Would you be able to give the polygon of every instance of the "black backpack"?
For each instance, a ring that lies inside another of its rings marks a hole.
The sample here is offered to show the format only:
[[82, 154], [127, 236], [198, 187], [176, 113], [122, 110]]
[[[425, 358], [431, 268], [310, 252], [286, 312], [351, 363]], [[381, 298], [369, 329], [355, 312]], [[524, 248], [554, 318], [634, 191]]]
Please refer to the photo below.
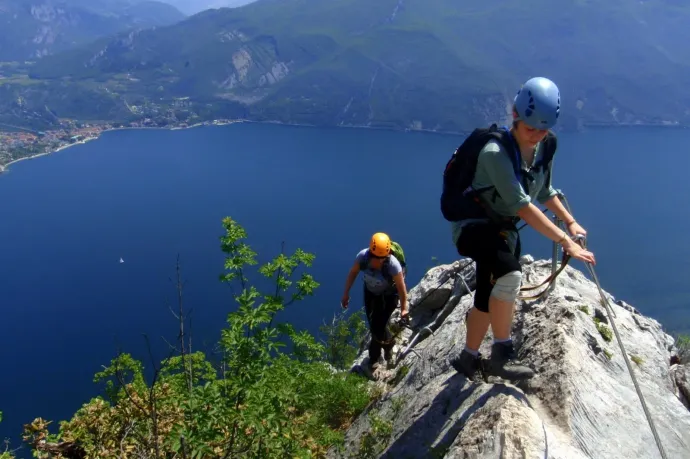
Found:
[[[455, 151], [446, 165], [443, 175], [443, 190], [441, 196], [441, 211], [445, 219], [452, 222], [470, 218], [487, 218], [487, 213], [478, 199], [478, 193], [494, 187], [487, 187], [480, 190], [474, 190], [471, 186], [476, 170], [479, 153], [486, 143], [493, 139], [501, 143], [511, 160], [516, 176], [526, 191], [528, 186], [522, 181], [521, 167], [518, 148], [507, 127], [499, 129], [495, 123], [487, 128], [476, 128]], [[534, 168], [547, 168], [555, 153], [557, 146], [557, 139], [553, 131], [549, 131], [543, 141], [545, 149], [544, 155]], [[549, 176], [546, 184], [550, 184]]]

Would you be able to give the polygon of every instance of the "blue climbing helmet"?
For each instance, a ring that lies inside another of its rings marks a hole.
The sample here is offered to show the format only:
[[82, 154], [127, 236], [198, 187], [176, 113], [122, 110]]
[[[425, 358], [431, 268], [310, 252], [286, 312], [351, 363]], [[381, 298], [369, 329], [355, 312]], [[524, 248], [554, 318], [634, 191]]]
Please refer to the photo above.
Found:
[[555, 125], [559, 116], [560, 108], [560, 93], [558, 88], [554, 82], [549, 79], [542, 77], [535, 77], [528, 80], [518, 91], [514, 101], [514, 105], [518, 115], [517, 120], [521, 120], [530, 126], [537, 129], [550, 129]]

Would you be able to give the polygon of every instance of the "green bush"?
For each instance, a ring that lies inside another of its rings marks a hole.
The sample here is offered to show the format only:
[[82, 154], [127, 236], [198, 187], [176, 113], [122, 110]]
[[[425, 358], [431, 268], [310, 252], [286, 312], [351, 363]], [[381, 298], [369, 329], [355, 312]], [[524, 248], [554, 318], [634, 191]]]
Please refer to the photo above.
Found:
[[[9, 445], [6, 445], [4, 452], [0, 452], [0, 459], [14, 459], [14, 457], [10, 451], [9, 450]], [[2, 411], [0, 411], [0, 422], [2, 422]]]
[[678, 356], [680, 359], [681, 363], [686, 364], [690, 364], [690, 336], [686, 335], [680, 335], [676, 341], [676, 345], [678, 349]]
[[598, 318], [594, 317], [593, 320], [595, 323], [596, 327], [603, 339], [607, 342], [611, 342], [613, 338], [613, 333], [611, 329], [605, 324], [601, 322]]
[[[225, 218], [221, 247], [226, 256], [222, 281], [233, 284], [238, 309], [228, 314], [227, 327], [222, 330], [219, 346], [223, 356], [219, 367], [214, 367], [202, 352], [189, 352], [184, 337], [184, 311], [180, 300], [180, 339], [178, 353], [154, 365], [151, 381], [146, 380], [143, 363], [125, 353], [117, 355], [105, 369], [95, 375], [95, 382], [105, 382], [105, 397], [96, 397], [81, 407], [69, 421], [61, 422], [58, 434], [48, 434], [48, 423], [39, 417], [25, 427], [24, 438], [34, 449], [35, 458], [69, 458], [68, 446], [89, 457], [116, 458], [125, 453], [130, 457], [186, 457], [190, 458], [247, 457], [277, 458], [296, 457], [324, 457], [328, 448], [342, 443], [344, 430], [369, 402], [366, 378], [334, 369], [328, 362], [335, 354], [342, 363], [351, 357], [351, 350], [339, 348], [352, 338], [338, 326], [338, 339], [325, 345], [305, 331], [298, 332], [289, 324], [274, 324], [275, 315], [294, 302], [312, 294], [319, 284], [305, 271], [295, 280], [296, 271], [311, 266], [315, 256], [298, 249], [291, 255], [281, 254], [257, 269], [260, 274], [276, 282], [270, 293], [263, 293], [249, 283], [247, 270], [257, 264], [256, 253], [243, 241], [247, 234], [235, 220]], [[289, 343], [293, 344], [290, 353], [284, 350]]]
[[326, 337], [324, 342], [327, 361], [337, 369], [347, 369], [352, 364], [358, 353], [360, 345], [367, 331], [367, 327], [364, 318], [364, 311], [358, 310], [347, 318], [342, 313], [335, 316], [331, 324], [325, 324], [319, 328]]

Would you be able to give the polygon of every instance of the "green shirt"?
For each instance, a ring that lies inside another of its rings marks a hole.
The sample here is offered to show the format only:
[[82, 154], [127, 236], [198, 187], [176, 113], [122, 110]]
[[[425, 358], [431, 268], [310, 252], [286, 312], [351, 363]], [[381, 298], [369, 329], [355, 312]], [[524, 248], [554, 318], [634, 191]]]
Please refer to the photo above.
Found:
[[[471, 185], [476, 190], [492, 187], [479, 193], [479, 198], [483, 205], [488, 207], [488, 212], [500, 217], [516, 217], [519, 210], [535, 200], [542, 204], [558, 193], [551, 185], [551, 176], [553, 160], [544, 172], [541, 167], [532, 169], [544, 155], [544, 144], [539, 142], [532, 163], [528, 165], [525, 160], [521, 158], [523, 181], [528, 186], [526, 191], [515, 175], [512, 162], [508, 154], [513, 155], [517, 152], [506, 152], [502, 145], [495, 140], [491, 140], [480, 151], [475, 175]], [[456, 244], [463, 226], [469, 223], [479, 221], [488, 221], [488, 219], [472, 219], [451, 223], [453, 240]], [[514, 250], [517, 235], [510, 231], [509, 242], [510, 246]]]

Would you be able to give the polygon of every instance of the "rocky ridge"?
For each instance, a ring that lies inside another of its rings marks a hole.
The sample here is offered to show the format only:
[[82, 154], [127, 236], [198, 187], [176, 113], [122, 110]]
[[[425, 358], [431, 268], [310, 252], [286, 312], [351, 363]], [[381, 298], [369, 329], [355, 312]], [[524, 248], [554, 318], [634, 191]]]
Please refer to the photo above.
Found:
[[[440, 458], [661, 458], [596, 285], [575, 268], [568, 265], [558, 278], [554, 291], [538, 301], [518, 301], [513, 335], [520, 360], [538, 372], [532, 380], [515, 385], [499, 379], [473, 383], [454, 371], [447, 360], [463, 349], [466, 330], [465, 317], [473, 302], [474, 264], [464, 260], [431, 269], [409, 295], [412, 318], [410, 328], [395, 328], [399, 309], [391, 320], [392, 330], [398, 332], [396, 348], [397, 365], [380, 366], [375, 375], [381, 396], [362, 413], [347, 431], [344, 451], [331, 450], [328, 457]], [[658, 322], [605, 292], [624, 346], [668, 458], [690, 457], [690, 412], [687, 407], [690, 396], [690, 365], [679, 365], [674, 341]], [[551, 260], [535, 261], [527, 255], [521, 259], [526, 286], [538, 283], [550, 274]], [[366, 341], [352, 371], [367, 360]], [[485, 356], [490, 355], [491, 332], [480, 349]]]
[[[155, 0], [67, 0], [0, 0], [0, 61], [15, 61], [36, 60], [57, 53], [74, 49], [102, 38], [131, 30], [147, 29], [173, 24], [187, 17], [169, 4]], [[66, 58], [60, 57], [58, 62]]]

